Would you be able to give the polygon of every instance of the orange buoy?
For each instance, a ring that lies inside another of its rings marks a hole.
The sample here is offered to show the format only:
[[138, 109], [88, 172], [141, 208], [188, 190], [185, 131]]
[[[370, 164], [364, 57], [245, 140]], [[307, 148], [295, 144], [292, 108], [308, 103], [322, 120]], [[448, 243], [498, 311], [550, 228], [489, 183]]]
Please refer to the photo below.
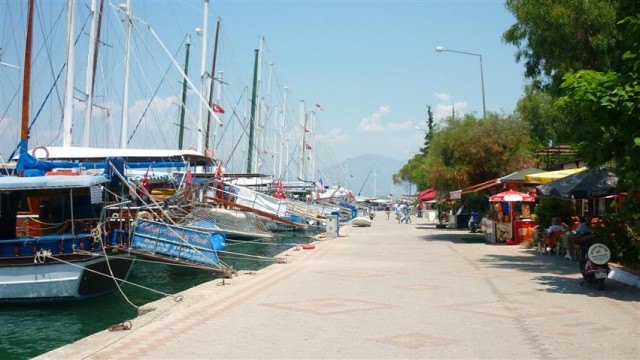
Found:
[[311, 244], [306, 244], [302, 246], [302, 249], [308, 250], [312, 249], [315, 249], [315, 245]]

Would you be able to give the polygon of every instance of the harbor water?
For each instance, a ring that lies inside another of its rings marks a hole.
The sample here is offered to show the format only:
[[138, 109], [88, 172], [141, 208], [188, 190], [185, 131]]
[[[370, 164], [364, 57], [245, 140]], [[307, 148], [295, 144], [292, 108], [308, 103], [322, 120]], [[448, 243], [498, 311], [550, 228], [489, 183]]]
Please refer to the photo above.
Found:
[[[127, 301], [119, 291], [111, 294], [87, 300], [36, 305], [13, 305], [0, 303], [0, 359], [28, 359], [73, 342], [137, 316], [137, 309]], [[164, 264], [141, 261], [136, 261], [128, 281], [163, 293], [174, 294], [205, 282], [215, 280], [219, 275], [194, 269], [182, 268]], [[225, 249], [226, 253], [220, 255], [220, 259], [237, 270], [258, 270], [272, 263], [271, 258], [295, 245], [307, 243], [310, 238], [305, 234], [292, 233], [267, 240], [248, 242], [229, 242]], [[140, 306], [159, 299], [165, 295], [132, 285], [124, 284], [121, 289], [131, 303]], [[252, 256], [240, 256], [234, 254], [247, 254]]]

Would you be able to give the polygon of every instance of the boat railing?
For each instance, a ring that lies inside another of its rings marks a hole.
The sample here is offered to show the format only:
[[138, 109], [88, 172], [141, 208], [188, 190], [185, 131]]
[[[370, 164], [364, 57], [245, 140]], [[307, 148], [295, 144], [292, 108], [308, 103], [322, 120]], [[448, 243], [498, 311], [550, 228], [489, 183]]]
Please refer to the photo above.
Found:
[[100, 242], [94, 242], [94, 235], [90, 232], [85, 232], [74, 234], [64, 234], [46, 235], [34, 237], [18, 237], [14, 239], [6, 239], [0, 240], [0, 258], [24, 256], [32, 256], [43, 250], [49, 251], [53, 254], [72, 254], [84, 251], [97, 250], [100, 246]]

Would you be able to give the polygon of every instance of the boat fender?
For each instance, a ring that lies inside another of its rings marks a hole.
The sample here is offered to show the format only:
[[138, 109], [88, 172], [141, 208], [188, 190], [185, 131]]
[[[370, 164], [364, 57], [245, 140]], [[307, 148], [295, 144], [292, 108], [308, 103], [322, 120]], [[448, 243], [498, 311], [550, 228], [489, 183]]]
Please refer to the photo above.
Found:
[[100, 227], [96, 227], [91, 230], [91, 235], [95, 242], [101, 241], [102, 231]]
[[153, 221], [153, 217], [151, 213], [146, 211], [141, 211], [136, 214], [136, 218], [139, 219], [150, 221]]
[[315, 249], [315, 245], [311, 244], [306, 244], [302, 246], [302, 249], [307, 250]]

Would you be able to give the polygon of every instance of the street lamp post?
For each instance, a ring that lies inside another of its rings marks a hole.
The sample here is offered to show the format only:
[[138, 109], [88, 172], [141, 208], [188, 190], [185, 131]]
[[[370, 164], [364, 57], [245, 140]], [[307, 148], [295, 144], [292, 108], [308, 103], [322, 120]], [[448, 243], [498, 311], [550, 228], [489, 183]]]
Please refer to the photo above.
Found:
[[487, 119], [486, 118], [485, 93], [484, 88], [483, 67], [482, 62], [482, 55], [480, 54], [462, 51], [453, 50], [445, 48], [441, 46], [437, 46], [436, 49], [437, 52], [451, 52], [469, 55], [476, 56], [478, 56], [480, 63], [481, 84], [482, 88], [482, 92], [483, 112], [483, 119]]

